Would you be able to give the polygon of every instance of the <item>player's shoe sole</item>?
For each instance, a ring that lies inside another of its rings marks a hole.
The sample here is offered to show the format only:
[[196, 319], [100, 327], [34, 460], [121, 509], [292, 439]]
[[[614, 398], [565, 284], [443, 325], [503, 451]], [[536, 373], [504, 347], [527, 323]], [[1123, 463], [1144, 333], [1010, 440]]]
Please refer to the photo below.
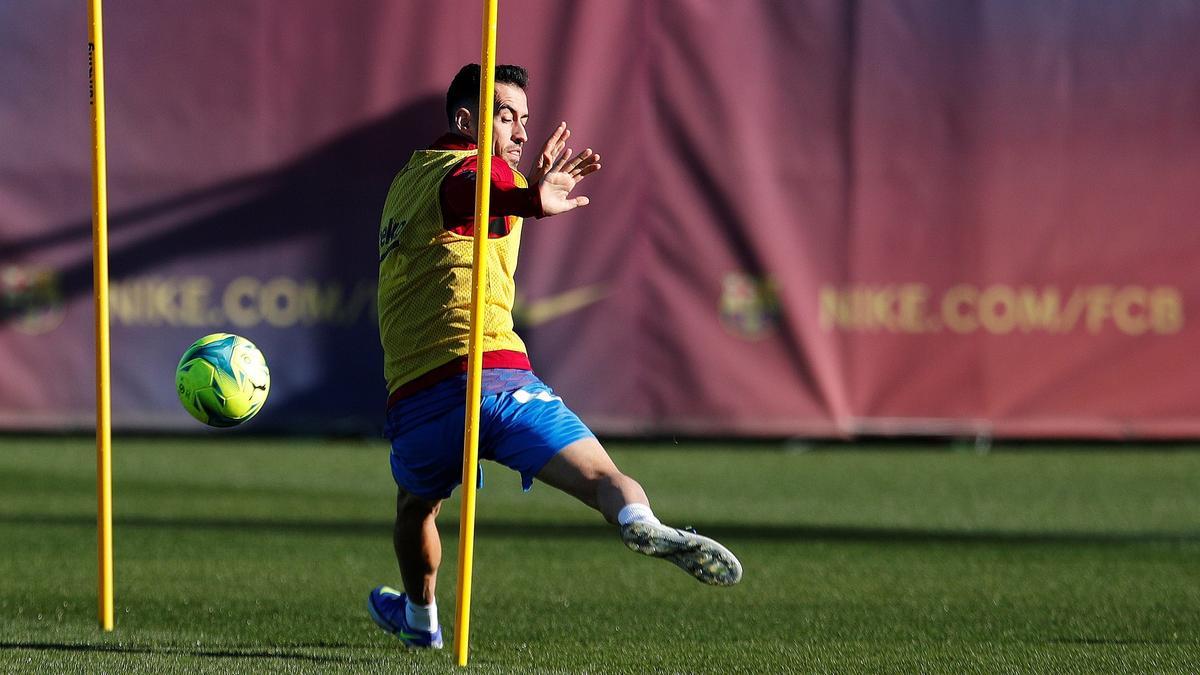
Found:
[[621, 531], [622, 538], [627, 547], [636, 552], [668, 560], [686, 571], [703, 583], [719, 586], [728, 586], [738, 583], [743, 575], [740, 561], [725, 547], [715, 540], [698, 534], [693, 531], [677, 529], [665, 525], [646, 522], [634, 522], [623, 527]]

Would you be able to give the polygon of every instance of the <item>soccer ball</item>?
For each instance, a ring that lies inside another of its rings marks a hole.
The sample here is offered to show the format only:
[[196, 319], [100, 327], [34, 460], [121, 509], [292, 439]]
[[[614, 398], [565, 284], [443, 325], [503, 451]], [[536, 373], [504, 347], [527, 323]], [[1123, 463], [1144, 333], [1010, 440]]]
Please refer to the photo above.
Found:
[[240, 336], [227, 333], [214, 333], [199, 339], [184, 352], [176, 371], [177, 394], [184, 408], [197, 420], [214, 427], [230, 427], [238, 425], [253, 417], [261, 408], [269, 393], [270, 375], [264, 356], [252, 342]]

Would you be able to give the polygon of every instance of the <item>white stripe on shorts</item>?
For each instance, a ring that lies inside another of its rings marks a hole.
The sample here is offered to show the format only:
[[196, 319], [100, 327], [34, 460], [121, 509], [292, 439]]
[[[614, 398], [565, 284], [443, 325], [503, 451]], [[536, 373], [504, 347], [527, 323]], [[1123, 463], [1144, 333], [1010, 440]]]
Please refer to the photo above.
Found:
[[550, 394], [550, 392], [544, 390], [534, 395], [524, 389], [520, 389], [512, 392], [511, 394], [514, 400], [521, 404], [527, 403], [533, 400], [539, 400], [544, 402], [561, 401], [561, 397]]

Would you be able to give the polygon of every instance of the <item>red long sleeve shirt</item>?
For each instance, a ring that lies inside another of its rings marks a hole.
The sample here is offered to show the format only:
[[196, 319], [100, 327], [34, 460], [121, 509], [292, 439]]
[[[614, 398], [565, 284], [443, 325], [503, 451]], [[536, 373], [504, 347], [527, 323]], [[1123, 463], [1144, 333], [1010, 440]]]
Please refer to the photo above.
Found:
[[[544, 216], [537, 189], [529, 188], [523, 176], [519, 176], [502, 158], [492, 156], [491, 187], [489, 217], [489, 239], [505, 236], [512, 229], [507, 216], [524, 218]], [[446, 229], [465, 236], [473, 236], [474, 228], [476, 177], [478, 169], [478, 158], [474, 156], [465, 159], [444, 179], [440, 188], [440, 198], [443, 217]], [[446, 133], [430, 147], [436, 150], [470, 150], [476, 148], [476, 144], [469, 138], [453, 133]]]

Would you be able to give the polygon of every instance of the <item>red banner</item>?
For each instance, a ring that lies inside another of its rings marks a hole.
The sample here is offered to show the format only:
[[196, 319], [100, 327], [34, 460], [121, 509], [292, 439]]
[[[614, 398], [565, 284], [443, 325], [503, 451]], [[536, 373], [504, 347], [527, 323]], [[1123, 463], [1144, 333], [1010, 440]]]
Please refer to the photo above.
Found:
[[[1185, 3], [1012, 0], [721, 2], [714, 0], [504, 0], [499, 28], [499, 60], [529, 67], [533, 143], [567, 119], [577, 141], [603, 153], [604, 169], [580, 186], [593, 204], [566, 216], [528, 223], [518, 276], [519, 324], [536, 370], [599, 432], [841, 436], [867, 434], [1131, 437], [1200, 436], [1199, 369], [1187, 358], [1200, 337], [1191, 317], [1200, 288], [1200, 115], [1200, 7]], [[197, 429], [173, 398], [174, 362], [193, 339], [215, 330], [242, 333], [263, 347], [273, 374], [271, 399], [254, 426], [274, 430], [369, 431], [380, 427], [385, 391], [374, 318], [375, 241], [383, 199], [394, 171], [444, 129], [444, 91], [458, 66], [478, 58], [478, 2], [237, 0], [190, 8], [146, 0], [106, 6], [113, 345], [114, 420], [119, 429]], [[0, 424], [9, 429], [87, 427], [93, 414], [89, 153], [85, 12], [70, 0], [0, 4]]]

